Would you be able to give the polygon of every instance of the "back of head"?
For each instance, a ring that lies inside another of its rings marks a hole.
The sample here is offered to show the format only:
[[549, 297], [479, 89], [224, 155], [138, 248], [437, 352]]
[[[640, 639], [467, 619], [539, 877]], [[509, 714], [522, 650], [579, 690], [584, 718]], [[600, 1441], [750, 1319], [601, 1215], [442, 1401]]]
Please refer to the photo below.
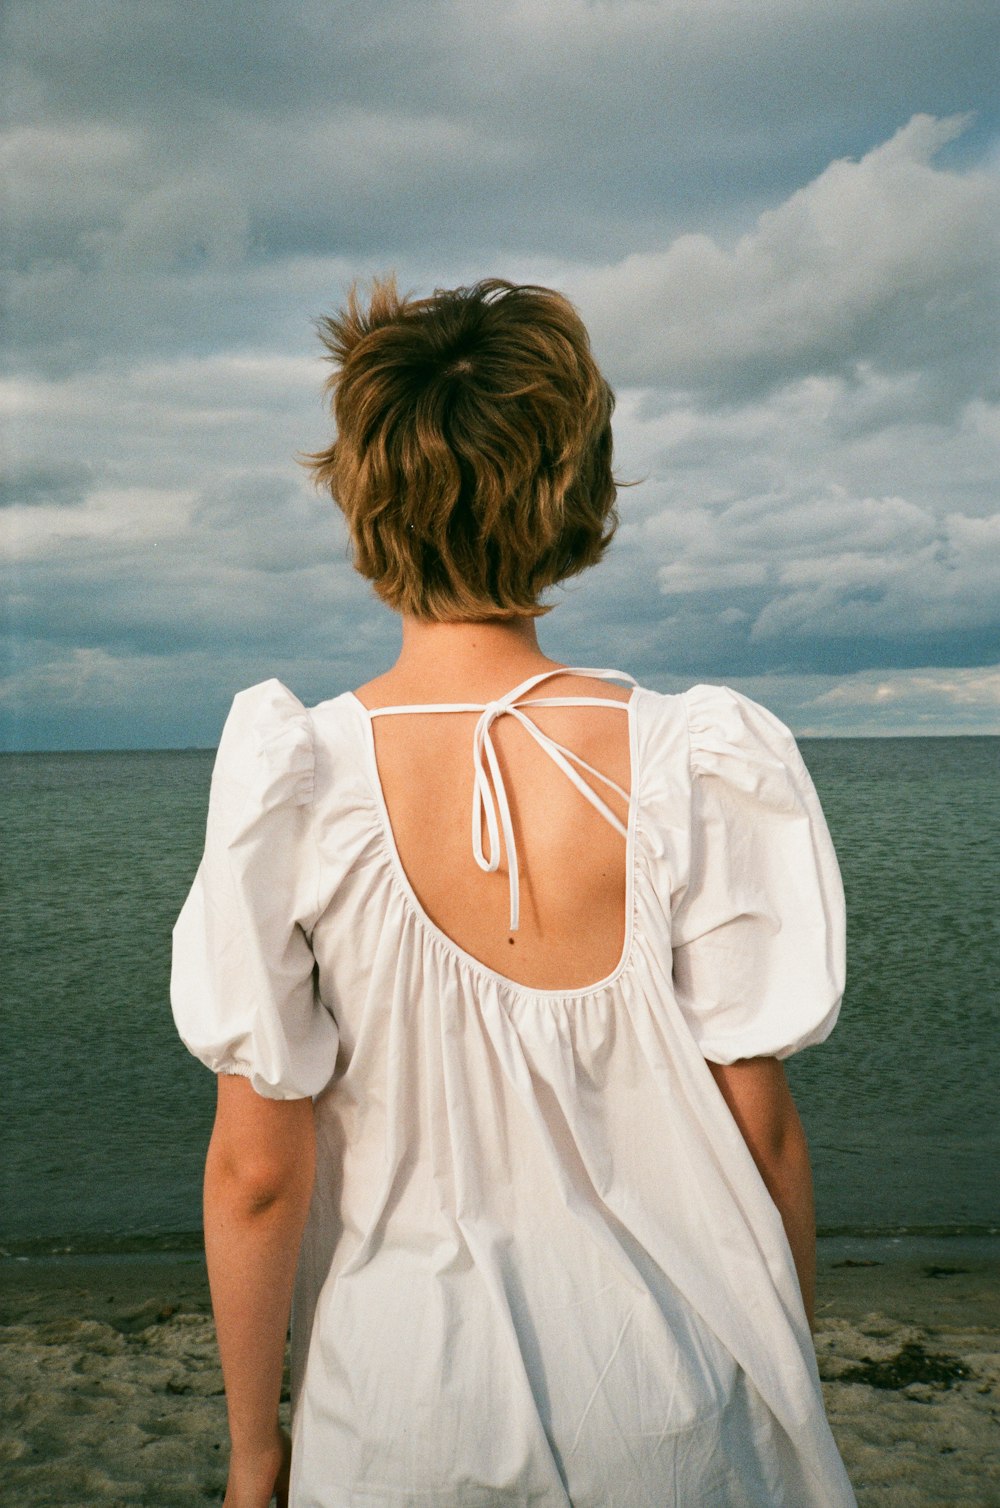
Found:
[[390, 278], [374, 283], [366, 305], [353, 288], [344, 309], [320, 322], [321, 334], [336, 368], [329, 381], [337, 433], [331, 447], [307, 458], [317, 483], [329, 489], [349, 524], [355, 565], [389, 606], [419, 618], [443, 621], [544, 613], [538, 597], [548, 587], [598, 561], [614, 534], [616, 486], [611, 472], [613, 395], [593, 359], [585, 327], [570, 302], [554, 290], [493, 279], [419, 299], [401, 298]]

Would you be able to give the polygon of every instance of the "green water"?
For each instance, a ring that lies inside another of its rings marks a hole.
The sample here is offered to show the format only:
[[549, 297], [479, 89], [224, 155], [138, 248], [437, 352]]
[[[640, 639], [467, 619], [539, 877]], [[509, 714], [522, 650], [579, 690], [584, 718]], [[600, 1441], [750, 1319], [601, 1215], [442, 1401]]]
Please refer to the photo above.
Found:
[[[213, 1106], [214, 1082], [175, 1037], [168, 1002], [170, 931], [200, 857], [212, 753], [160, 752], [0, 755], [3, 1091], [0, 1125], [0, 1239], [10, 1246], [155, 1244], [200, 1226], [200, 1174]], [[997, 982], [1000, 972], [1000, 914], [996, 859], [1000, 846], [1000, 738], [801, 740], [839, 853], [849, 906], [849, 977], [841, 1023], [828, 1043], [789, 1061], [789, 1072], [813, 1146], [820, 1227], [840, 1231], [976, 1229], [1000, 1227], [1000, 1125], [995, 1109], [1000, 1053]]]

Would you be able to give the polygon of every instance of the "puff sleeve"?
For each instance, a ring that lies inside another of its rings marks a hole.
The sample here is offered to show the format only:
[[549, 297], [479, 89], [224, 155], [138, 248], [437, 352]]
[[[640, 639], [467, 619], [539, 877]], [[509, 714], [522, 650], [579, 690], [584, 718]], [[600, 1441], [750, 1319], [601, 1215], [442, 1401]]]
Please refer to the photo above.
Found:
[[332, 1075], [339, 1041], [336, 1022], [318, 997], [309, 937], [317, 915], [318, 865], [313, 819], [314, 754], [309, 713], [283, 685], [272, 679], [238, 694], [225, 724], [212, 776], [204, 855], [173, 931], [171, 1002], [176, 1026], [187, 1048], [214, 1072], [244, 1075], [260, 1095], [274, 1099], [306, 1098], [321, 1092]]
[[673, 908], [672, 923], [674, 991], [680, 1007], [705, 1058], [720, 1065], [753, 1056], [784, 1057], [826, 1038], [836, 1022], [845, 983], [845, 904], [839, 865], [816, 791], [790, 730], [766, 708], [730, 688], [699, 685], [683, 694], [690, 740], [691, 805], [690, 868]]

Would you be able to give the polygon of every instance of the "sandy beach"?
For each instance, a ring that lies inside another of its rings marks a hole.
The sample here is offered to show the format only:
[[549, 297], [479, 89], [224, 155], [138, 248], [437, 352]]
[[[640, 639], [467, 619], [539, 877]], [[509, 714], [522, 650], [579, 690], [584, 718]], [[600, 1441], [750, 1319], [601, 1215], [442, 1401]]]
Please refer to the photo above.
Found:
[[[224, 1402], [203, 1263], [196, 1253], [0, 1260], [0, 1410], [6, 1423], [0, 1449], [0, 1501], [26, 1507], [185, 1508], [222, 1502], [225, 1481], [226, 1445]], [[817, 1351], [831, 1420], [862, 1508], [996, 1508], [1000, 1501], [1000, 1242], [985, 1238], [947, 1241], [830, 1241], [821, 1243]]]

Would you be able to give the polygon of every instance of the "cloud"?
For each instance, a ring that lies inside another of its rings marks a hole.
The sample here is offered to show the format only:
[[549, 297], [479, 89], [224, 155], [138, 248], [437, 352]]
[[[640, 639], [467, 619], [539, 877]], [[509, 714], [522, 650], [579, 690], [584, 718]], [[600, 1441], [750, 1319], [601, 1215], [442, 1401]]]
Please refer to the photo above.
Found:
[[973, 519], [948, 514], [939, 524], [897, 499], [863, 499], [850, 510], [857, 520], [857, 533], [851, 530], [822, 554], [791, 559], [777, 569], [778, 583], [787, 592], [770, 600], [753, 623], [751, 638], [773, 638], [792, 633], [845, 638], [919, 634], [996, 626], [997, 610], [990, 593], [1000, 577], [1000, 514], [988, 519]]
[[661, 589], [666, 597], [706, 594], [720, 600], [733, 591], [746, 603], [759, 588], [768, 598], [758, 610], [744, 613], [750, 641], [787, 640], [790, 635], [829, 639], [889, 638], [993, 626], [997, 621], [997, 605], [990, 586], [1000, 579], [1000, 514], [980, 519], [951, 513], [940, 519], [901, 497], [856, 498], [833, 486], [822, 496], [799, 500], [769, 497], [741, 501], [709, 514], [688, 515], [677, 534], [679, 547], [671, 560], [657, 571]]
[[[959, 678], [1000, 658], [995, 602], [997, 394], [991, 264], [997, 253], [997, 120], [990, 107], [996, 14], [971, 0], [943, 12], [925, 0], [887, 0], [877, 14], [792, 0], [758, 4], [480, 0], [303, 0], [282, 9], [260, 0], [203, 7], [12, 0], [4, 17], [10, 126], [2, 140], [9, 229], [0, 252], [11, 314], [0, 398], [14, 460], [4, 502], [11, 668], [3, 687], [0, 739], [212, 742], [233, 688], [274, 673], [313, 698], [367, 678], [392, 655], [398, 628], [347, 565], [345, 534], [329, 501], [313, 495], [294, 458], [328, 438], [313, 320], [338, 302], [350, 279], [396, 265], [402, 285], [422, 291], [492, 273], [561, 285], [580, 301], [619, 396], [615, 441], [620, 472], [646, 481], [622, 496], [623, 527], [605, 565], [563, 590], [540, 632], [550, 653], [582, 663], [616, 661], [665, 691], [699, 677], [760, 687], [777, 709], [840, 731], [875, 715], [864, 676], [895, 687], [914, 674]], [[938, 683], [924, 688], [932, 721], [960, 715]], [[856, 700], [815, 701], [838, 687], [858, 688]]]
[[[629, 578], [623, 646], [641, 618], [649, 662], [670, 661], [697, 674], [720, 660], [749, 675], [784, 665], [848, 669], [873, 656], [912, 662], [913, 647], [937, 635], [936, 658], [988, 654], [997, 614], [989, 584], [996, 534], [994, 489], [998, 413], [980, 374], [981, 396], [965, 403], [957, 418], [929, 407], [917, 389], [936, 376], [930, 352], [916, 375], [857, 365], [851, 373], [795, 373], [807, 356], [794, 351], [782, 385], [722, 404], [671, 386], [677, 352], [665, 341], [659, 386], [622, 390], [617, 429], [620, 471], [649, 478], [644, 487], [625, 495], [616, 574]], [[91, 504], [57, 528], [37, 510], [19, 521], [18, 548], [38, 562], [23, 631], [41, 632], [46, 561], [73, 579], [51, 579], [50, 591], [71, 604], [80, 634], [112, 633], [117, 594], [100, 588], [86, 561], [100, 554], [103, 570], [133, 581], [152, 547], [170, 556], [138, 622], [134, 605], [122, 601], [120, 638], [146, 643], [156, 632], [156, 602], [202, 560], [215, 560], [218, 592], [243, 593], [242, 570], [274, 574], [343, 557], [343, 538], [328, 526], [329, 506], [310, 497], [293, 455], [322, 441], [317, 357], [223, 348], [205, 356], [169, 351], [159, 357], [54, 380], [21, 381], [9, 402], [25, 454], [80, 454], [92, 468]], [[919, 159], [923, 197], [935, 223], [952, 202], [982, 203], [981, 175], [933, 166], [933, 149], [955, 130], [919, 120], [857, 164], [837, 164], [766, 217], [766, 255], [751, 235], [745, 265], [776, 277], [781, 243], [794, 280], [830, 281], [830, 256], [852, 260], [824, 231], [829, 181], [836, 169], [860, 175], [856, 214], [874, 214], [867, 184], [890, 179], [889, 210], [908, 200], [892, 174]], [[243, 598], [234, 614], [186, 617], [186, 633], [229, 633], [243, 621]], [[840, 307], [849, 325], [859, 273], [848, 267], [826, 309]], [[611, 310], [637, 346], [646, 338], [641, 305]], [[304, 635], [308, 619], [276, 602], [271, 621]], [[703, 364], [725, 379], [727, 354], [707, 341]], [[160, 270], [157, 307], [161, 315], [179, 283]], [[934, 266], [942, 300], [955, 270], [942, 255]], [[802, 242], [826, 247], [827, 262], [811, 263]], [[591, 277], [607, 280], [609, 306], [616, 283], [606, 268]], [[768, 332], [754, 313], [747, 338]], [[623, 273], [619, 297], [633, 295]], [[202, 585], [184, 595], [212, 595]]]
[[745, 401], [809, 376], [829, 375], [862, 382], [868, 373], [914, 374], [933, 391], [938, 413], [947, 413], [989, 384], [991, 396], [1000, 396], [994, 361], [1000, 329], [996, 281], [1000, 258], [1000, 175], [983, 170], [961, 172], [935, 167], [933, 157], [968, 126], [965, 117], [937, 120], [918, 114], [888, 141], [857, 161], [837, 161], [776, 209], [761, 214], [756, 225], [729, 250], [707, 235], [681, 235], [662, 252], [637, 255], [574, 279], [574, 287], [598, 345], [619, 382], [721, 402]]
[[0, 509], [16, 507], [47, 508], [75, 507], [83, 502], [92, 484], [93, 472], [88, 465], [58, 464], [47, 465], [19, 464], [15, 463], [7, 468], [5, 474], [0, 475]]
[[888, 703], [899, 704], [927, 698], [930, 694], [947, 699], [956, 707], [983, 708], [1000, 711], [1000, 667], [994, 666], [979, 669], [956, 671], [946, 674], [913, 673], [906, 677], [882, 678], [865, 677], [851, 682], [842, 682], [814, 698], [813, 706], [853, 706], [869, 705], [884, 708]]
[[1000, 664], [982, 667], [941, 669], [935, 672], [919, 671], [889, 675], [870, 672], [835, 683], [811, 697], [803, 697], [796, 713], [800, 733], [825, 735], [847, 731], [873, 736], [910, 736], [947, 729], [954, 734], [997, 733], [1000, 728]]
[[[122, 0], [68, 7], [55, 0], [10, 0], [5, 13], [6, 91], [12, 124], [5, 138], [10, 302], [14, 344], [35, 370], [68, 371], [118, 353], [287, 341], [346, 275], [396, 263], [406, 281], [514, 271], [540, 259], [568, 274], [640, 252], [656, 260], [670, 241], [694, 230], [719, 248], [756, 210], [780, 201], [831, 161], [863, 150], [911, 114], [915, 98], [944, 116], [990, 95], [996, 35], [987, 7], [965, 2], [943, 14], [927, 0], [886, 0], [876, 17], [855, 6], [833, 11], [802, 0], [764, 0], [757, 6], [641, 3], [480, 4], [470, 0], [384, 0], [275, 7], [261, 0], [191, 8], [172, 0], [141, 6]], [[975, 124], [951, 154], [980, 151], [989, 123]], [[297, 304], [291, 292], [307, 262], [318, 276]]]

